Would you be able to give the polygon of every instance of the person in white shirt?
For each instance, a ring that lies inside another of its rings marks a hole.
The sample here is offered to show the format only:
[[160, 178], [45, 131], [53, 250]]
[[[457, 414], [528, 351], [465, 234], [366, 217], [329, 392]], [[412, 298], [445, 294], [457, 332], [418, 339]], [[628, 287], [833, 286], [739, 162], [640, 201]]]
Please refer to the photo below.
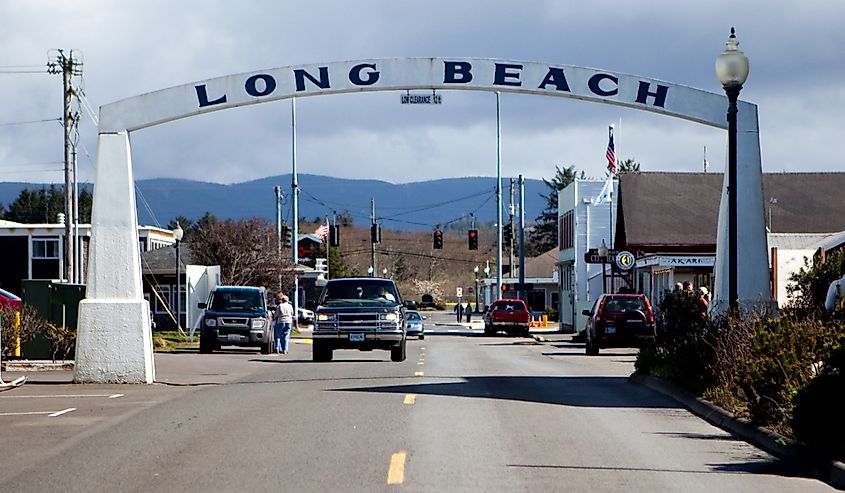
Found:
[[274, 307], [273, 320], [274, 326], [275, 348], [277, 353], [288, 354], [289, 339], [293, 321], [293, 309], [288, 300], [286, 295], [281, 294], [276, 297], [277, 304]]

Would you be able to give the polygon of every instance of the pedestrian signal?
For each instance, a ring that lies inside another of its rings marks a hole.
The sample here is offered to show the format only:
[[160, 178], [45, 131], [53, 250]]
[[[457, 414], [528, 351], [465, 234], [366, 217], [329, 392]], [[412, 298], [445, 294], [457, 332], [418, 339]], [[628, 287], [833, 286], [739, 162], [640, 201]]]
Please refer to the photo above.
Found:
[[336, 225], [332, 225], [329, 229], [329, 242], [330, 246], [335, 247], [340, 247], [340, 227]]
[[371, 227], [371, 242], [374, 243], [380, 243], [380, 226], [377, 224], [373, 224]]
[[503, 283], [501, 287], [501, 290], [504, 294], [504, 292], [508, 291], [509, 285], [505, 283]]

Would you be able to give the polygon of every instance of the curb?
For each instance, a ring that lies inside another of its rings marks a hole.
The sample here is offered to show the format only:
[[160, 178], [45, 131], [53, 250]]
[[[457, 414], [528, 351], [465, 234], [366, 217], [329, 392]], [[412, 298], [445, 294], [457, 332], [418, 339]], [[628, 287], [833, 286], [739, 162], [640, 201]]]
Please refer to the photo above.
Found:
[[538, 342], [546, 342], [546, 339], [541, 335], [532, 335], [533, 339]]
[[743, 418], [738, 417], [716, 405], [681, 388], [670, 382], [651, 376], [634, 373], [628, 377], [628, 382], [641, 385], [665, 395], [677, 401], [694, 414], [714, 425], [777, 457], [790, 460], [806, 467], [818, 475], [821, 480], [838, 489], [845, 490], [845, 466], [842, 462], [819, 459], [802, 444], [768, 429], [755, 425]]
[[2, 371], [13, 372], [30, 372], [45, 371], [72, 370], [74, 367], [74, 361], [62, 361], [58, 362], [46, 361], [5, 361], [2, 366]]

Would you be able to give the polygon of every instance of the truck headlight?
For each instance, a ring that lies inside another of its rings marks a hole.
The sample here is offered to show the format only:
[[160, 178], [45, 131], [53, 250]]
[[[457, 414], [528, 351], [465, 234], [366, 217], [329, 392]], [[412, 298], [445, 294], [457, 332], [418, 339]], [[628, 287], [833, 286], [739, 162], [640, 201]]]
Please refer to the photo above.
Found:
[[383, 315], [384, 320], [393, 321], [395, 321], [399, 319], [399, 313], [397, 312], [388, 312]]
[[213, 318], [209, 318], [205, 319], [205, 325], [208, 327], [216, 327], [217, 325], [217, 320]]
[[334, 320], [335, 316], [332, 314], [318, 313], [316, 316], [318, 321], [330, 321]]
[[266, 322], [264, 319], [252, 319], [251, 324], [251, 328], [254, 329], [260, 329], [264, 327]]

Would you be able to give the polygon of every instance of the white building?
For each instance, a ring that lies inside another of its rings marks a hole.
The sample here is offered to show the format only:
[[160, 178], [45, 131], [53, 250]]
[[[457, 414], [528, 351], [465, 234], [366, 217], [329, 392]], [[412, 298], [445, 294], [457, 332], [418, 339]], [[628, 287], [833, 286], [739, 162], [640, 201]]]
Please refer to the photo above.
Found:
[[560, 330], [566, 332], [581, 331], [584, 327], [587, 318], [581, 315], [582, 310], [591, 308], [597, 297], [603, 292], [602, 264], [587, 264], [584, 255], [591, 249], [598, 249], [603, 243], [611, 250], [615, 240], [612, 225], [615, 224], [617, 212], [616, 207], [618, 182], [614, 181], [611, 199], [602, 203], [593, 203], [602, 191], [607, 180], [577, 179], [558, 193], [558, 236], [559, 240], [558, 267], [560, 310]]

